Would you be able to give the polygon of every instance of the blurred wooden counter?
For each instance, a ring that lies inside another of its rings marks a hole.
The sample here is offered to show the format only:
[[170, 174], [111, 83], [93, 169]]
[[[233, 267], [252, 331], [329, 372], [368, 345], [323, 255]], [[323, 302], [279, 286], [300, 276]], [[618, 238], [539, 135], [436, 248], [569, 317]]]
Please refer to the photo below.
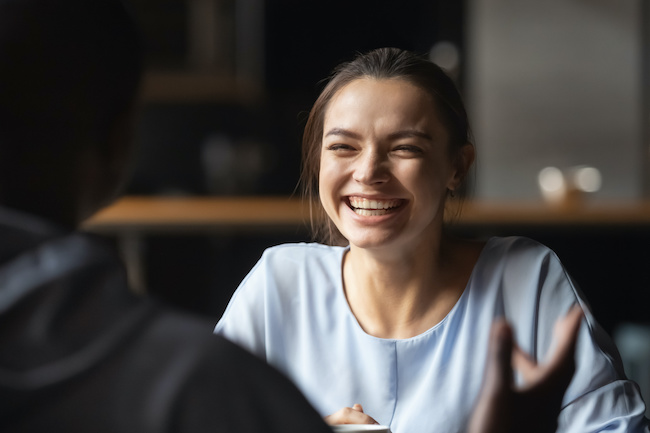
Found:
[[[128, 196], [102, 211], [86, 222], [85, 229], [102, 233], [171, 233], [225, 231], [239, 230], [256, 231], [295, 229], [299, 227], [306, 228], [309, 224], [309, 205], [298, 198], [273, 197], [149, 197]], [[569, 207], [553, 207], [541, 202], [494, 202], [466, 201], [462, 206], [460, 213], [450, 212], [454, 224], [462, 228], [522, 226], [568, 227], [599, 227], [603, 226], [626, 227], [650, 226], [650, 201], [591, 202]]]

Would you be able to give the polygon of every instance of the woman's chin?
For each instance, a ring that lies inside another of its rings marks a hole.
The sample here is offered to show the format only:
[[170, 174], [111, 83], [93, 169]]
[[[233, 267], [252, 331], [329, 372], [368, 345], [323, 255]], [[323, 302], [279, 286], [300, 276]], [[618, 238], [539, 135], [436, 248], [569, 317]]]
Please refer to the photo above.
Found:
[[361, 249], [372, 250], [376, 250], [384, 248], [391, 248], [397, 238], [394, 234], [384, 233], [359, 233], [359, 230], [356, 230], [346, 236], [345, 236], [351, 246]]

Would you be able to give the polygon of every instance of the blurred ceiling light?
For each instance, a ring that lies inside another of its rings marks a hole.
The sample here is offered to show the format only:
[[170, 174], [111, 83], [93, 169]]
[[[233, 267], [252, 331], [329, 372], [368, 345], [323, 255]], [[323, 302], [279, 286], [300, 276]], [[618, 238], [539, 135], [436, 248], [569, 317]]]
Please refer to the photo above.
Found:
[[429, 58], [431, 61], [447, 71], [454, 73], [459, 69], [460, 63], [460, 53], [457, 46], [451, 42], [447, 41], [441, 41], [434, 44], [430, 50], [429, 54]]

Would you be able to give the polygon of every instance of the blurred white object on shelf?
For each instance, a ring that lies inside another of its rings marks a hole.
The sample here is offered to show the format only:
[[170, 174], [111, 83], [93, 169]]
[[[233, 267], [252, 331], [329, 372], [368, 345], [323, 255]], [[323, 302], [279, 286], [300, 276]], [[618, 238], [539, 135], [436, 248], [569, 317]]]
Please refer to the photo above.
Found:
[[599, 191], [602, 184], [602, 177], [600, 171], [595, 167], [580, 165], [562, 169], [555, 167], [546, 167], [541, 170], [538, 175], [538, 183], [542, 196], [547, 203], [554, 205], [570, 205], [580, 203], [586, 193], [591, 193]]

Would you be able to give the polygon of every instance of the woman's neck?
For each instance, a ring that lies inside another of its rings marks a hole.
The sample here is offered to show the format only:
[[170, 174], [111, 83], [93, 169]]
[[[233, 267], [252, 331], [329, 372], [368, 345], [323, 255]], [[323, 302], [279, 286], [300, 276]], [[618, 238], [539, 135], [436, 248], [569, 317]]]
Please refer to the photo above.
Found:
[[343, 269], [343, 277], [347, 299], [351, 309], [361, 326], [367, 333], [382, 338], [409, 338], [422, 333], [440, 322], [454, 306], [464, 289], [476, 259], [467, 251], [461, 252], [457, 242], [445, 238], [433, 245], [411, 250], [410, 254], [398, 253], [392, 254], [380, 253], [351, 247], [344, 260]]

